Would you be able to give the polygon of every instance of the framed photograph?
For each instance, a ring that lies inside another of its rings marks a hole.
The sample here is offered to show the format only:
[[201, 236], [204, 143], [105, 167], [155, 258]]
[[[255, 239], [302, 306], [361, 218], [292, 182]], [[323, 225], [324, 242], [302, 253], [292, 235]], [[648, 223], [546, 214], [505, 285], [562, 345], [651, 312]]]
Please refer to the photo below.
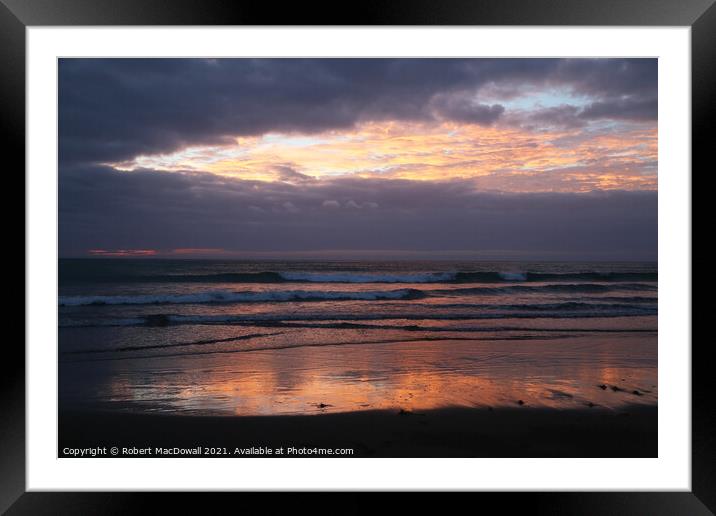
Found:
[[124, 514], [147, 502], [137, 494], [88, 494], [92, 491], [531, 491], [507, 504], [524, 504], [539, 512], [705, 514], [713, 512], [713, 410], [709, 408], [705, 345], [692, 342], [691, 165], [705, 156], [707, 116], [712, 106], [715, 8], [710, 1], [601, 3], [582, 1], [401, 3], [370, 7], [348, 18], [314, 8], [282, 11], [216, 2], [2, 1], [3, 108], [8, 148], [26, 172], [25, 349], [11, 348], [3, 413], [3, 509], [12, 514], [95, 512], [109, 503]]

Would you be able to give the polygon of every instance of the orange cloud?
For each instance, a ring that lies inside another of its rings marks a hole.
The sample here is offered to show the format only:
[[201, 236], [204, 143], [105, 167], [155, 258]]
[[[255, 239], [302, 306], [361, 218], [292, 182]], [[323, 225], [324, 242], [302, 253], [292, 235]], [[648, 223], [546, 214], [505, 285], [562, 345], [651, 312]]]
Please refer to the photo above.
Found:
[[122, 171], [143, 168], [170, 171], [193, 170], [247, 180], [295, 182], [342, 176], [397, 178], [428, 181], [473, 178], [479, 188], [509, 191], [584, 191], [596, 189], [654, 190], [657, 186], [657, 133], [655, 124], [625, 124], [619, 127], [588, 133], [583, 130], [536, 132], [508, 126], [482, 126], [450, 122], [440, 123], [409, 123], [390, 121], [365, 123], [350, 131], [329, 131], [314, 135], [292, 134], [270, 134], [259, 137], [236, 138], [234, 146], [190, 147], [168, 155], [140, 156], [131, 161], [111, 164]]

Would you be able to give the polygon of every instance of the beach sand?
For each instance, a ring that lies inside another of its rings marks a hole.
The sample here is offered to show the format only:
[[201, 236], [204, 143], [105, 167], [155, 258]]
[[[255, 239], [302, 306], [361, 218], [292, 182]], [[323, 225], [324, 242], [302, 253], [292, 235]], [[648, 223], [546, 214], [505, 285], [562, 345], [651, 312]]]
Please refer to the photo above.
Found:
[[[154, 447], [171, 448], [218, 447], [227, 449], [227, 457], [236, 457], [235, 448], [267, 447], [324, 448], [352, 448], [352, 457], [657, 457], [657, 407], [643, 406], [625, 406], [617, 411], [596, 408], [563, 410], [520, 407], [487, 409], [451, 408], [407, 413], [385, 410], [303, 416], [250, 416], [242, 417], [153, 415], [79, 411], [70, 410], [61, 412], [59, 423], [59, 457], [69, 456], [65, 448], [118, 447], [152, 448], [149, 456], [157, 456]], [[316, 457], [308, 454], [280, 455], [254, 454], [242, 456], [267, 457]]]
[[552, 340], [482, 341], [419, 341], [394, 343], [304, 347], [168, 357], [61, 363], [61, 392], [59, 418], [59, 456], [72, 456], [65, 448], [134, 447], [227, 448], [227, 456], [233, 457], [236, 448], [351, 448], [355, 457], [656, 457], [657, 449], [656, 337], [652, 333], [590, 335]]

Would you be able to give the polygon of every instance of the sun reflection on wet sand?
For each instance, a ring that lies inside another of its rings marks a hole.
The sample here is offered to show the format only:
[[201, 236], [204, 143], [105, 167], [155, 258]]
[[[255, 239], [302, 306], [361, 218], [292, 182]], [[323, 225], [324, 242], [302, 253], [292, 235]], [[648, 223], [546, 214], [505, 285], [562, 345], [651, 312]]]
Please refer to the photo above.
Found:
[[330, 346], [257, 351], [246, 353], [182, 357], [160, 360], [130, 360], [110, 363], [111, 372], [96, 389], [96, 400], [133, 410], [169, 413], [238, 415], [279, 414], [304, 414], [384, 409], [416, 411], [451, 406], [480, 407], [528, 406], [564, 409], [597, 406], [615, 409], [628, 404], [657, 404], [657, 340], [655, 334], [628, 335], [565, 339], [557, 341], [418, 341], [382, 345]]

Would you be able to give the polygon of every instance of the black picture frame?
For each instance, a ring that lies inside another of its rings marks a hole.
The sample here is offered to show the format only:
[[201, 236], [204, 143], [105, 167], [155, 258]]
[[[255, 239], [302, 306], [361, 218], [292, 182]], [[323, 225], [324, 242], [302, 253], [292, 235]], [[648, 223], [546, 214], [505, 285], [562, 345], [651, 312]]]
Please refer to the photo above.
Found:
[[[707, 133], [714, 113], [712, 96], [716, 88], [716, 7], [713, 0], [440, 0], [396, 0], [388, 1], [364, 0], [352, 8], [346, 3], [284, 3], [279, 8], [268, 2], [233, 2], [218, 0], [0, 0], [0, 104], [2, 141], [5, 153], [15, 165], [12, 175], [25, 167], [25, 30], [27, 26], [188, 25], [465, 25], [691, 26], [692, 50], [692, 169], [705, 168], [708, 150], [712, 145]], [[497, 501], [502, 509], [528, 508], [530, 512], [558, 514], [710, 514], [716, 512], [716, 424], [710, 393], [713, 386], [711, 366], [707, 358], [710, 341], [692, 341], [692, 492], [590, 493], [481, 493], [484, 500]], [[194, 507], [185, 494], [76, 493], [25, 493], [25, 353], [17, 338], [3, 342], [2, 405], [0, 412], [0, 509], [10, 514], [66, 514], [123, 513], [146, 510], [147, 497], [162, 504], [162, 511], [171, 511], [170, 505], [178, 504], [184, 514]], [[372, 511], [372, 496], [354, 495], [342, 505], [346, 513]], [[282, 498], [273, 497], [264, 507], [271, 510]], [[411, 503], [424, 504], [419, 495]]]

